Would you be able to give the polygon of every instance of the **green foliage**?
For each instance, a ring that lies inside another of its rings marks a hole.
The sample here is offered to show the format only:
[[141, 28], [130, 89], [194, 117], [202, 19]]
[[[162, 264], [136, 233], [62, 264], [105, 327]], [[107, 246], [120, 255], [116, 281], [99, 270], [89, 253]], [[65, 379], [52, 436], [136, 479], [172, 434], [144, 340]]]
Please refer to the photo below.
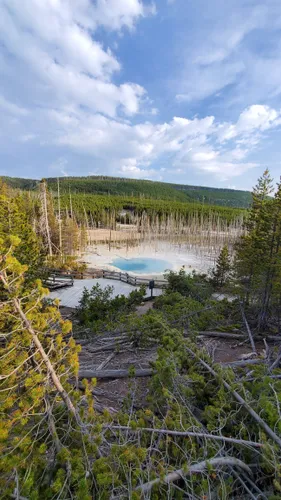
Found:
[[[212, 366], [212, 361], [206, 352], [184, 337], [174, 320], [181, 309], [196, 317], [194, 321], [201, 321], [206, 313], [210, 314], [208, 324], [216, 315], [209, 300], [197, 301], [189, 295], [170, 291], [155, 300], [156, 308], [140, 317], [129, 315], [124, 323], [130, 341], [135, 341], [137, 345], [158, 345], [158, 355], [153, 365], [155, 373], [152, 378], [144, 408], [133, 407], [134, 397], [128, 397], [128, 408], [113, 417], [105, 413], [99, 417], [93, 410], [92, 386], [83, 380], [84, 394], [82, 399], [69, 383], [69, 378], [78, 372], [78, 349], [73, 339], [67, 340], [71, 325], [62, 321], [57, 309], [41, 300], [45, 292], [39, 282], [32, 293], [23, 288], [22, 273], [26, 270], [4, 248], [1, 253], [6, 256], [3, 263], [13, 288], [5, 298], [0, 321], [1, 331], [7, 334], [7, 341], [0, 354], [2, 379], [0, 385], [1, 421], [0, 480], [4, 498], [12, 494], [16, 485], [15, 470], [21, 495], [31, 499], [101, 498], [107, 500], [114, 496], [141, 498], [137, 487], [154, 478], [162, 478], [171, 471], [181, 469], [188, 473], [189, 465], [216, 457], [223, 445], [210, 439], [150, 433], [146, 428], [165, 429], [177, 431], [190, 430], [264, 442], [266, 446], [265, 450], [259, 450], [259, 472], [253, 471], [255, 480], [266, 476], [266, 489], [273, 495], [279, 493], [280, 478], [276, 467], [278, 454], [245, 410], [221, 384], [222, 377], [252, 405], [255, 400], [255, 410], [276, 430], [279, 425], [279, 398], [281, 381], [261, 377], [261, 381], [243, 385], [236, 381], [233, 371], [214, 366], [220, 378], [216, 379], [199, 363], [199, 357]], [[49, 356], [63, 385], [69, 393], [83, 423], [82, 428], [68, 412], [66, 407], [52, 383], [48, 372], [38, 352], [33, 352], [32, 341], [28, 330], [14, 312], [11, 297], [20, 297], [23, 309]], [[187, 494], [203, 497], [210, 490], [218, 498], [227, 491], [228, 498], [234, 498], [240, 492], [238, 485], [208, 465], [206, 473], [193, 475], [183, 484]], [[102, 290], [97, 288], [84, 297], [86, 307], [92, 302], [98, 307], [104, 307], [103, 315], [112, 314], [112, 300], [111, 289]], [[225, 443], [225, 452], [248, 463], [253, 463], [257, 457], [257, 450]], [[169, 494], [176, 498], [178, 490], [161, 482], [153, 488], [152, 497], [164, 498]], [[111, 430], [111, 424], [129, 426], [135, 433]], [[229, 313], [227, 306], [218, 303], [220, 318]], [[140, 299], [135, 293], [130, 299], [130, 307]], [[134, 388], [134, 366], [129, 370]], [[55, 429], [48, 419], [50, 409]], [[13, 244], [19, 244], [18, 238], [13, 238]], [[265, 370], [264, 365], [253, 370]], [[59, 450], [54, 444], [58, 438]], [[192, 349], [194, 356], [190, 355], [188, 348]]]
[[77, 310], [77, 314], [80, 321], [85, 325], [95, 327], [96, 329], [107, 323], [114, 323], [121, 316], [130, 312], [134, 311], [135, 307], [143, 301], [146, 293], [145, 287], [142, 287], [138, 290], [133, 290], [128, 297], [122, 295], [118, 295], [113, 298], [114, 287], [108, 285], [103, 289], [98, 282], [89, 290], [84, 288]]
[[[165, 200], [192, 201], [206, 204], [228, 206], [242, 208], [247, 208], [251, 202], [251, 195], [249, 192], [222, 188], [212, 188], [196, 186], [174, 184], [144, 180], [140, 180], [108, 177], [102, 176], [90, 176], [88, 177], [65, 177], [60, 180], [62, 193], [68, 193], [70, 188], [73, 193], [83, 193], [104, 194], [150, 198]], [[4, 182], [13, 187], [30, 190], [35, 189], [38, 183], [36, 180], [11, 178], [12, 177], [3, 177]], [[56, 191], [57, 178], [47, 179], [48, 184], [53, 191]]]
[[253, 203], [246, 224], [247, 233], [238, 242], [236, 246], [236, 252], [235, 267], [238, 289], [243, 299], [251, 308], [256, 310], [257, 323], [258, 329], [265, 329], [271, 324], [280, 330], [280, 319], [281, 289], [280, 285], [281, 279], [281, 187], [280, 183], [273, 199], [268, 197], [272, 190], [272, 182], [268, 170], [262, 175], [253, 191]]
[[[80, 402], [80, 396], [69, 383], [70, 378], [78, 375], [78, 353], [80, 349], [69, 335], [71, 331], [71, 323], [62, 319], [57, 307], [45, 302], [44, 298], [48, 292], [39, 281], [31, 284], [25, 282], [24, 276], [28, 268], [19, 263], [15, 256], [21, 243], [18, 237], [11, 237], [9, 242], [1, 243], [0, 273], [1, 277], [1, 308], [0, 325], [1, 335], [0, 358], [0, 404], [1, 410], [0, 433], [0, 482], [1, 498], [10, 498], [18, 484], [17, 495], [36, 500], [42, 498], [69, 498], [69, 491], [74, 498], [87, 498], [87, 486], [85, 480], [87, 465], [84, 452], [84, 445], [79, 420], [69, 409], [51, 373], [48, 363], [53, 367], [55, 374], [65, 391], [71, 392], [72, 404], [77, 405], [77, 415], [82, 415], [86, 424], [93, 425], [94, 414], [92, 410], [91, 396], [86, 400], [89, 405], [87, 412]], [[88, 443], [88, 456], [96, 456]], [[41, 353], [44, 351], [48, 364]]]
[[[208, 205], [204, 205], [200, 203], [193, 203], [152, 198], [97, 195], [77, 193], [72, 195], [72, 204], [77, 220], [81, 223], [85, 223], [85, 211], [90, 224], [92, 218], [95, 223], [99, 222], [108, 224], [116, 221], [120, 218], [119, 211], [126, 210], [129, 222], [134, 215], [140, 217], [143, 215], [152, 222], [156, 216], [163, 225], [172, 215], [176, 220], [181, 219], [183, 223], [189, 224], [193, 219], [208, 221], [214, 225], [218, 218], [228, 224], [232, 222], [237, 218], [241, 216], [242, 211], [238, 209], [226, 207]], [[61, 205], [63, 210], [69, 208], [69, 195], [63, 194], [61, 197]]]
[[200, 301], [204, 300], [209, 297], [210, 297], [213, 291], [212, 287], [207, 278], [207, 275], [197, 273], [194, 271], [191, 273], [187, 273], [183, 266], [178, 272], [172, 271], [167, 272], [164, 276], [168, 283], [167, 292], [177, 292], [184, 296], [193, 298]]
[[181, 191], [185, 193], [193, 200], [197, 202], [205, 203], [211, 205], [217, 205], [233, 207], [240, 208], [248, 208], [251, 203], [251, 193], [247, 191], [234, 190], [234, 189], [203, 187], [199, 186], [173, 185], [176, 189]]
[[83, 262], [78, 261], [76, 256], [68, 255], [63, 255], [57, 254], [52, 257], [48, 259], [48, 267], [51, 269], [56, 269], [64, 271], [75, 271], [83, 273], [87, 268], [87, 264]]
[[198, 331], [210, 329], [217, 326], [217, 324], [222, 324], [229, 304], [225, 301], [218, 302], [210, 300], [206, 300], [203, 305], [201, 299], [200, 301], [195, 299], [190, 296], [186, 297], [177, 292], [168, 292], [160, 296], [155, 299], [154, 306], [155, 309], [161, 311], [166, 320], [173, 322], [176, 321], [178, 326], [181, 326], [190, 330], [188, 331]]
[[[96, 413], [93, 398], [94, 381], [83, 380], [81, 392], [75, 389], [73, 382], [77, 377], [79, 368], [78, 355], [79, 349], [71, 335], [71, 323], [62, 320], [57, 307], [45, 298], [47, 293], [39, 282], [26, 281], [27, 263], [32, 262], [20, 233], [29, 241], [33, 219], [38, 207], [27, 197], [20, 195], [15, 207], [6, 200], [10, 196], [5, 189], [0, 192], [3, 197], [1, 227], [7, 228], [6, 216], [16, 233], [8, 238], [3, 228], [0, 251], [1, 299], [0, 329], [1, 333], [0, 358], [0, 489], [3, 498], [56, 499], [126, 498], [141, 499], [142, 495], [138, 487], [155, 478], [163, 479], [171, 471], [182, 469], [188, 475], [190, 465], [207, 459], [208, 464], [204, 474], [191, 474], [188, 478], [169, 485], [162, 481], [154, 486], [150, 498], [244, 498], [246, 494], [237, 477], [233, 478], [231, 468], [216, 470], [209, 464], [212, 458], [226, 454], [253, 465], [250, 487], [256, 483], [269, 498], [279, 498], [281, 487], [280, 450], [223, 384], [223, 379], [243, 397], [276, 433], [281, 434], [280, 416], [281, 384], [280, 379], [271, 377], [266, 364], [254, 365], [249, 378], [245, 372], [238, 376], [232, 369], [214, 365], [207, 351], [196, 344], [196, 331], [228, 326], [237, 320], [238, 303], [216, 302], [211, 299], [212, 287], [208, 276], [184, 271], [166, 273], [168, 288], [162, 296], [155, 299], [154, 308], [141, 316], [134, 314], [135, 307], [143, 300], [144, 290], [134, 290], [128, 298], [121, 296], [113, 298], [112, 287], [95, 287], [83, 293], [78, 312], [81, 322], [98, 331], [104, 326], [120, 329], [130, 348], [144, 347], [151, 350], [154, 372], [150, 382], [141, 380], [138, 386], [134, 376], [136, 367], [130, 363], [129, 392], [119, 413]], [[253, 206], [247, 222], [248, 233], [238, 244], [236, 264], [238, 289], [241, 296], [249, 291], [249, 302], [253, 309], [269, 300], [269, 310], [276, 313], [280, 292], [280, 238], [281, 190], [280, 185], [273, 201], [268, 199], [270, 184], [267, 173], [254, 192]], [[259, 449], [235, 443], [219, 442], [209, 438], [166, 434], [162, 429], [178, 431], [185, 430], [259, 442], [265, 446]], [[228, 257], [225, 250], [214, 273], [219, 285], [226, 280]], [[33, 337], [38, 339], [73, 407], [55, 384], [50, 368]], [[251, 288], [243, 289], [243, 272], [251, 279]], [[135, 400], [139, 389], [145, 394], [140, 405]], [[217, 373], [216, 377], [201, 363], [206, 362]], [[159, 204], [159, 215], [165, 219], [167, 212]], [[154, 200], [151, 205], [151, 215], [156, 207]], [[23, 265], [15, 256], [23, 257]], [[280, 375], [278, 367], [272, 375]], [[130, 427], [121, 430], [120, 425]], [[146, 199], [141, 210], [148, 204]]]
[[40, 251], [40, 241], [34, 232], [33, 225], [36, 215], [36, 208], [30, 198], [25, 194], [21, 194], [13, 192], [3, 184], [0, 183], [0, 236], [6, 245], [8, 245], [10, 235], [19, 236], [20, 242], [15, 249], [15, 257], [23, 264], [29, 266], [29, 276], [35, 276], [38, 267], [42, 262]]
[[215, 268], [212, 273], [212, 277], [211, 277], [213, 285], [214, 285], [215, 289], [220, 289], [224, 287], [230, 281], [232, 268], [231, 259], [229, 253], [228, 247], [225, 245], [222, 249], [217, 260]]

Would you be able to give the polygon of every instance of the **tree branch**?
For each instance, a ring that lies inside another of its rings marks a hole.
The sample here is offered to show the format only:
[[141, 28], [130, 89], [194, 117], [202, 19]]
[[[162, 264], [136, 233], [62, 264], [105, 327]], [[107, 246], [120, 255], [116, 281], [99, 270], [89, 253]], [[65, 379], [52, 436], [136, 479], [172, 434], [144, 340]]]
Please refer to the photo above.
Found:
[[[224, 386], [234, 397], [246, 410], [263, 429], [270, 438], [281, 447], [281, 439], [269, 426], [252, 408], [240, 395], [237, 391], [233, 390], [229, 384], [222, 378], [222, 383]], [[189, 348], [185, 347], [186, 350], [202, 364], [216, 379], [221, 376], [203, 360], [195, 353]]]
[[199, 438], [210, 439], [246, 446], [251, 446], [257, 448], [263, 448], [265, 444], [252, 441], [249, 441], [241, 439], [237, 439], [229, 437], [219, 435], [215, 435], [202, 432], [184, 431], [178, 431], [166, 429], [149, 428], [145, 428], [133, 429], [129, 426], [115, 425], [106, 425], [102, 427], [109, 429], [129, 431], [133, 433], [146, 432], [156, 433], [182, 437], [195, 437]]

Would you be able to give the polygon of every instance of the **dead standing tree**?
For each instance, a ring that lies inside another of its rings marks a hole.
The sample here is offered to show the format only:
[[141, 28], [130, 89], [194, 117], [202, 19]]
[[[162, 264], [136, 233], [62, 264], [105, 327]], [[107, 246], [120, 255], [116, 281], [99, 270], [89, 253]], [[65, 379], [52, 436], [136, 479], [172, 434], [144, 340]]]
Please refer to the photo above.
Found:
[[43, 180], [40, 183], [40, 188], [39, 186], [40, 191], [39, 193], [41, 204], [40, 230], [40, 234], [42, 234], [43, 238], [46, 242], [46, 243], [48, 250], [48, 255], [51, 257], [53, 254], [51, 236], [51, 232], [49, 222], [49, 217], [47, 197], [47, 187], [46, 182], [47, 181]]

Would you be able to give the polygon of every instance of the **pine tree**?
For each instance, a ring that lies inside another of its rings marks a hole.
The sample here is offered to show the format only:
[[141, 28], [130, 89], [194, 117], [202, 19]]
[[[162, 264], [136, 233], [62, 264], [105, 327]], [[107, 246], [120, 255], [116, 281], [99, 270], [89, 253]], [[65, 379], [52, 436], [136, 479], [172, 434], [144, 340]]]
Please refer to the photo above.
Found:
[[68, 217], [62, 219], [62, 251], [63, 255], [68, 256], [73, 256], [77, 255], [77, 253], [79, 246], [79, 229], [75, 221]]
[[272, 192], [272, 180], [267, 169], [264, 174], [258, 181], [257, 185], [253, 191], [253, 202], [246, 225], [247, 234], [241, 238], [236, 247], [236, 271], [242, 296], [247, 304], [251, 304], [258, 309], [257, 314], [258, 322], [258, 326], [261, 330], [266, 328], [271, 314], [270, 312], [275, 300], [274, 296], [274, 284], [278, 278], [278, 271], [277, 264], [280, 253], [280, 204], [279, 200], [280, 194], [278, 190], [274, 198], [268, 197]]
[[28, 274], [32, 276], [36, 275], [37, 270], [42, 261], [40, 251], [40, 241], [37, 237], [33, 228], [34, 218], [34, 207], [32, 201], [25, 194], [21, 194], [9, 188], [3, 183], [0, 186], [0, 238], [2, 237], [4, 241], [12, 234], [20, 237], [20, 243], [15, 250], [15, 255], [22, 264], [29, 265]]
[[39, 281], [26, 287], [25, 274], [28, 268], [19, 263], [14, 254], [20, 243], [19, 237], [10, 237], [10, 243], [8, 247], [1, 240], [0, 279], [1, 309], [0, 324], [1, 337], [0, 360], [0, 404], [1, 410], [0, 433], [0, 489], [4, 498], [9, 498], [12, 494], [16, 498], [27, 497], [31, 499], [52, 498], [78, 498], [82, 487], [85, 499], [90, 499], [89, 492], [91, 473], [90, 461], [96, 456], [97, 450], [91, 434], [94, 422], [94, 413], [91, 392], [85, 384], [86, 397], [82, 406], [79, 394], [68, 381], [78, 373], [78, 348], [73, 339], [68, 337], [71, 329], [71, 323], [62, 319], [57, 307], [47, 303], [44, 298], [47, 293]]
[[215, 288], [219, 289], [223, 287], [228, 281], [229, 280], [232, 266], [230, 257], [228, 247], [225, 245], [222, 249], [217, 260], [215, 268], [213, 271], [212, 276], [212, 281], [215, 287]]

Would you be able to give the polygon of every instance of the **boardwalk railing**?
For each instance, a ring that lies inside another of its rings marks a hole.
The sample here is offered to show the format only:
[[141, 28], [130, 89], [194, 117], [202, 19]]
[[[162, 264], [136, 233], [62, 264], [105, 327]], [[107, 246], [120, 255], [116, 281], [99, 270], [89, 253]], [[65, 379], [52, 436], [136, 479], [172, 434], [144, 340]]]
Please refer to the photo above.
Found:
[[48, 270], [44, 270], [45, 277], [42, 279], [44, 286], [45, 286], [51, 290], [55, 290], [61, 288], [72, 286], [73, 286], [74, 282], [74, 278], [71, 274], [67, 274], [64, 272], [60, 272]]
[[[149, 286], [150, 281], [153, 279], [149, 278], [143, 278], [139, 276], [134, 276], [130, 275], [127, 273], [111, 271], [106, 270], [102, 270], [102, 277], [108, 279], [120, 280], [120, 281], [136, 286], [144, 285]], [[165, 280], [158, 280], [154, 279], [154, 287], [157, 288], [163, 288], [167, 285], [167, 281]]]
[[[63, 271], [52, 269], [45, 269], [44, 271], [48, 277], [44, 280], [44, 284], [49, 287], [48, 282], [51, 286], [51, 289], [60, 288], [64, 286], [69, 286], [73, 285], [74, 279], [91, 279], [100, 278], [116, 280], [124, 282], [134, 286], [139, 286], [143, 285], [148, 286], [152, 278], [143, 278], [139, 276], [134, 276], [127, 273], [122, 272], [99, 269], [94, 269], [88, 268], [84, 271]], [[166, 280], [153, 279], [154, 283], [154, 288], [164, 288], [168, 285]]]

